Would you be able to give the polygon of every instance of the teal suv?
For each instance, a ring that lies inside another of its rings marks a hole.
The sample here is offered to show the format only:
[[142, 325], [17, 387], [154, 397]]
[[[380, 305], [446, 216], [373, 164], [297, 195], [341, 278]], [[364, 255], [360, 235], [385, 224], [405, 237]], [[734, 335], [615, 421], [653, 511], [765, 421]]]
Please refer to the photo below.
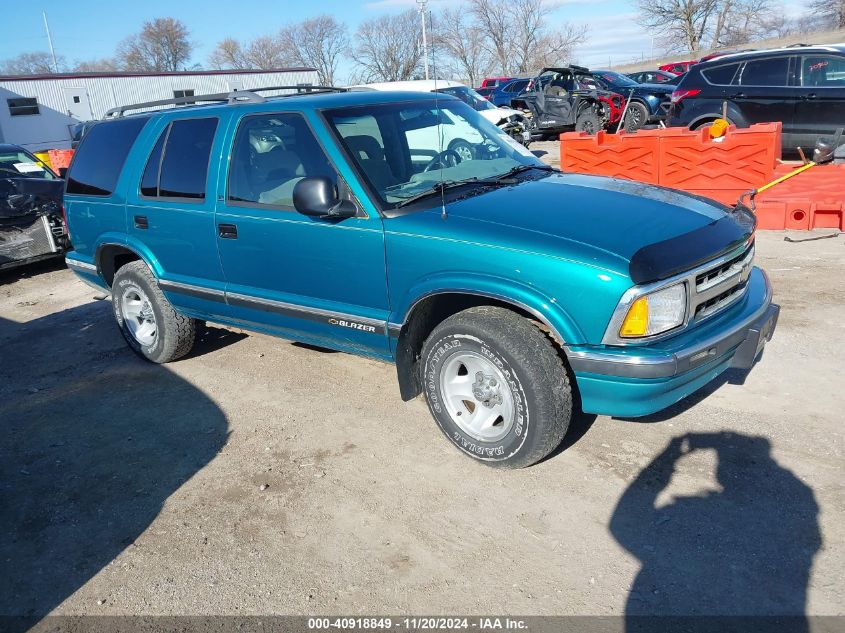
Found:
[[628, 181], [562, 173], [551, 168], [459, 100], [444, 95], [315, 89], [309, 93], [261, 97], [260, 90], [189, 98], [206, 104], [149, 111], [168, 102], [117, 108], [85, 136], [69, 170], [64, 201], [74, 251], [67, 255], [68, 266], [83, 280], [111, 294], [115, 319], [131, 349], [156, 364], [176, 360], [191, 350], [198, 322], [216, 322], [396, 363], [400, 393], [406, 401], [422, 393], [439, 428], [463, 453], [494, 466], [529, 466], [550, 453], [563, 438], [576, 407], [592, 413], [629, 417], [652, 414], [696, 391], [730, 367], [750, 368], [774, 329], [778, 313], [765, 272], [753, 266], [755, 218], [702, 198]]

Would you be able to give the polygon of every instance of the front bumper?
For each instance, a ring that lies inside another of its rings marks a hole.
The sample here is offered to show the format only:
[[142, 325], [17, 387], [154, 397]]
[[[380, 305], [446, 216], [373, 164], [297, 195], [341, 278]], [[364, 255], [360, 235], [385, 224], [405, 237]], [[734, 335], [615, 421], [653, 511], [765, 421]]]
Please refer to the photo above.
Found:
[[712, 319], [679, 335], [649, 346], [603, 347], [573, 346], [566, 348], [567, 357], [576, 376], [584, 411], [624, 417], [635, 417], [654, 413], [693, 393], [730, 367], [750, 369], [766, 342], [772, 338], [779, 314], [779, 306], [772, 304], [772, 290], [770, 282], [762, 270], [755, 268], [750, 275], [746, 294], [738, 303]]

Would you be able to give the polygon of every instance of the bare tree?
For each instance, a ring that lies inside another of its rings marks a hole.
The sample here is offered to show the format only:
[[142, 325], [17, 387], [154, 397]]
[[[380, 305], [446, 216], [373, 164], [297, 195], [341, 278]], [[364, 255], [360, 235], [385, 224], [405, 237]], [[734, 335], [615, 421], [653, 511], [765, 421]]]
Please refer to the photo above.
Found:
[[812, 11], [823, 19], [829, 28], [845, 28], [845, 0], [813, 0], [810, 4]]
[[549, 26], [554, 5], [541, 0], [470, 0], [469, 7], [480, 29], [486, 34], [486, 46], [501, 72], [510, 75], [536, 70], [538, 66], [563, 63], [570, 57], [574, 47], [586, 39], [587, 29], [566, 24], [555, 30]]
[[152, 20], [144, 23], [141, 33], [128, 37], [118, 46], [117, 59], [122, 68], [129, 71], [176, 71], [185, 68], [192, 54], [193, 46], [189, 38], [189, 31], [183, 23], [173, 18], [167, 17]]
[[[51, 54], [47, 52], [33, 52], [31, 53], [23, 53], [13, 58], [8, 59], [0, 63], [0, 73], [10, 75], [53, 74], [55, 70]], [[65, 61], [63, 57], [57, 55], [57, 63], [59, 67], [59, 72], [65, 70]]]
[[355, 46], [352, 52], [352, 57], [357, 65], [356, 74], [363, 82], [408, 80], [419, 74], [420, 65], [423, 53], [421, 43], [421, 27], [418, 13], [413, 8], [402, 13], [383, 16], [365, 21], [360, 24], [355, 35]]
[[102, 58], [100, 59], [96, 59], [80, 61], [76, 62], [73, 68], [74, 72], [114, 72], [118, 70], [118, 66], [114, 59], [108, 58]]
[[720, 0], [638, 0], [639, 16], [638, 22], [646, 28], [656, 32], [662, 36], [669, 49], [681, 47], [691, 52], [701, 50], [713, 16], [719, 14]]
[[341, 56], [348, 50], [349, 42], [346, 26], [327, 14], [288, 26], [283, 29], [278, 37], [290, 64], [316, 68], [320, 84], [325, 85], [333, 85]]
[[239, 42], [232, 38], [227, 38], [219, 42], [208, 58], [208, 65], [215, 69], [245, 69], [249, 68], [249, 64], [245, 58], [245, 54]]
[[471, 15], [465, 11], [447, 8], [440, 13], [436, 22], [432, 27], [432, 48], [446, 66], [445, 71], [451, 76], [466, 80], [472, 85], [477, 85], [492, 67], [493, 60], [485, 45], [486, 33], [471, 20]]

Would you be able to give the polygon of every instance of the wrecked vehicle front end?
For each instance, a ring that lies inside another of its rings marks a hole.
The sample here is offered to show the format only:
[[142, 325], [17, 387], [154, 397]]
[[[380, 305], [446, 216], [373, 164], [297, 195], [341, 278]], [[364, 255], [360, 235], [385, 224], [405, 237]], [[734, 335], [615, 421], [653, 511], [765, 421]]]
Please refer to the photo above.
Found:
[[66, 228], [62, 217], [61, 200], [64, 182], [57, 178], [12, 177], [7, 171], [0, 171], [0, 270], [55, 256], [67, 250], [70, 245]]

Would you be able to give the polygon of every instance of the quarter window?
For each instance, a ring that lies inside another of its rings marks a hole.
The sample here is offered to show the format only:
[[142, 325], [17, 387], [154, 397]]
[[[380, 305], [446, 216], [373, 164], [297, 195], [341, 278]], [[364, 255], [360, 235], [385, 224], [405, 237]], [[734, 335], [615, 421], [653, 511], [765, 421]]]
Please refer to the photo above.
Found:
[[147, 121], [149, 117], [129, 117], [112, 122], [102, 122], [90, 128], [77, 150], [67, 175], [66, 194], [107, 196], [112, 194], [127, 156], [139, 133]]
[[715, 85], [730, 85], [732, 82], [740, 63], [734, 63], [711, 68], [706, 70], [702, 70], [702, 73], [708, 82]]
[[337, 177], [326, 156], [302, 115], [288, 113], [284, 114], [259, 115], [244, 117], [240, 124], [234, 140], [228, 185], [228, 200], [237, 203], [248, 203], [293, 209], [293, 190], [296, 184], [305, 177], [324, 176], [337, 183]]
[[845, 57], [839, 57], [823, 55], [817, 56], [806, 56], [802, 58], [802, 86], [811, 87], [845, 87]]
[[742, 71], [740, 76], [739, 85], [750, 86], [787, 86], [788, 82], [787, 78], [789, 63], [789, 57], [776, 57], [771, 58], [748, 61]]

